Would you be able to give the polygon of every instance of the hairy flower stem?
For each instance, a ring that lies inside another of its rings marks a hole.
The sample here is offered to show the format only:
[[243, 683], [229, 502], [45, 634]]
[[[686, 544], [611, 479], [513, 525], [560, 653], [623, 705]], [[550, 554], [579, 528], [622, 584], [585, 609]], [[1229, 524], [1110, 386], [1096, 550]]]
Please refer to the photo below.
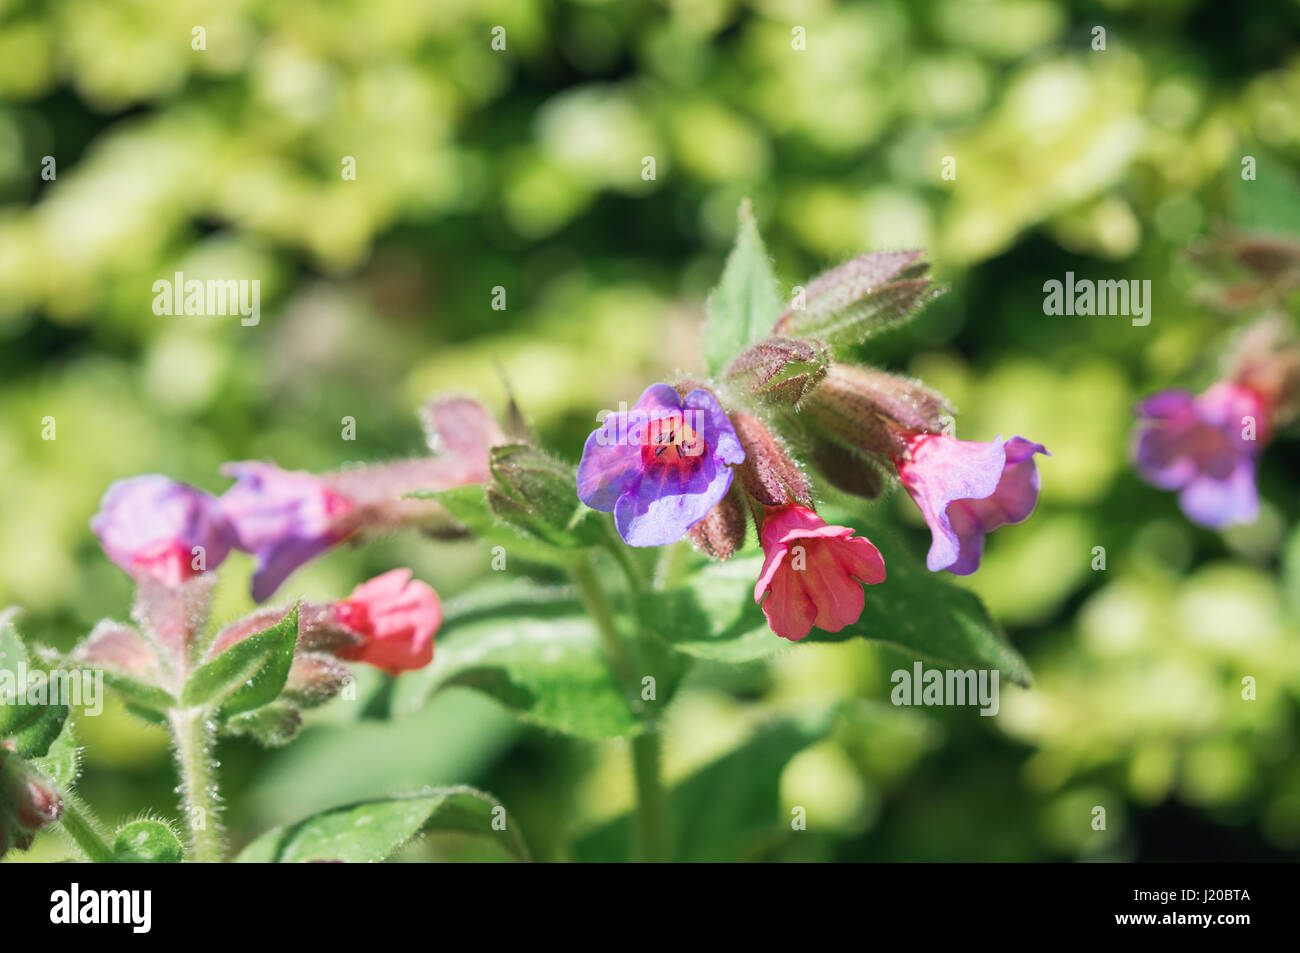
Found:
[[[655, 862], [667, 860], [667, 802], [660, 769], [660, 737], [656, 725], [645, 724], [642, 732], [631, 742], [634, 777], [637, 794], [637, 859]], [[625, 643], [617, 631], [613, 611], [594, 571], [590, 558], [584, 555], [573, 563], [571, 573], [584, 604], [595, 624], [612, 669], [630, 702], [638, 697], [639, 680], [636, 676]], [[630, 560], [615, 556], [627, 577], [630, 589], [637, 591], [642, 583]], [[646, 636], [638, 622], [637, 632], [641, 640], [642, 656], [652, 647], [646, 644]]]
[[173, 709], [168, 714], [176, 748], [176, 759], [181, 780], [182, 806], [190, 832], [191, 860], [198, 862], [220, 862], [222, 858], [221, 832], [219, 824], [220, 802], [211, 751], [215, 741], [208, 711], [200, 709]]
[[105, 829], [75, 793], [61, 792], [63, 806], [60, 821], [63, 831], [77, 846], [89, 861], [99, 863], [112, 861], [114, 853], [106, 841]]

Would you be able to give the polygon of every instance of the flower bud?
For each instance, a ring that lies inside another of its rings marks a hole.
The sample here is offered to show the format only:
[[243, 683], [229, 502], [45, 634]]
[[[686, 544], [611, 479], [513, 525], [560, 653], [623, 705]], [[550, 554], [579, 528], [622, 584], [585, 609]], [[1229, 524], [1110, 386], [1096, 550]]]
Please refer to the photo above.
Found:
[[766, 405], [796, 407], [826, 375], [830, 360], [829, 354], [822, 342], [773, 337], [752, 346], [737, 356], [725, 373], [728, 383], [736, 390]]
[[868, 499], [876, 499], [883, 490], [886, 480], [885, 473], [875, 459], [859, 452], [831, 442], [823, 441], [812, 445], [809, 451], [809, 459], [826, 481], [839, 490]]
[[1257, 421], [1262, 441], [1273, 430], [1286, 426], [1295, 419], [1300, 408], [1300, 342], [1285, 321], [1275, 317], [1267, 317], [1250, 326], [1241, 337], [1229, 361], [1229, 378], [1235, 385], [1245, 388], [1258, 396], [1268, 419]]
[[861, 341], [874, 332], [904, 321], [938, 293], [925, 274], [929, 266], [920, 250], [871, 253], [854, 259], [818, 277], [808, 284], [800, 306], [792, 306], [777, 321], [772, 333], [793, 337], [816, 337], [834, 346]]
[[158, 674], [158, 659], [155, 650], [144, 636], [132, 627], [106, 619], [99, 622], [84, 641], [78, 645], [73, 654], [74, 659], [99, 667], [103, 667], [147, 681], [156, 681]]
[[491, 470], [495, 481], [487, 486], [486, 495], [491, 511], [502, 521], [527, 534], [559, 546], [573, 546], [581, 543], [573, 529], [579, 509], [576, 479], [572, 468], [555, 460], [537, 448], [522, 444], [510, 444], [493, 448]]
[[0, 759], [0, 858], [4, 855], [7, 846], [11, 846], [23, 851], [30, 847], [35, 833], [58, 820], [63, 813], [63, 801], [56, 787], [51, 782], [17, 759]]
[[314, 707], [325, 703], [337, 695], [352, 676], [347, 667], [329, 655], [313, 652], [299, 652], [295, 656], [288, 675], [284, 691], [289, 698], [303, 707]]
[[793, 500], [811, 506], [811, 488], [807, 477], [786, 451], [780, 441], [760, 419], [744, 412], [732, 412], [731, 420], [745, 454], [745, 461], [737, 467], [744, 491], [763, 505], [774, 506], [784, 505]]
[[13, 805], [15, 817], [19, 825], [29, 831], [36, 831], [58, 820], [61, 816], [63, 808], [62, 798], [52, 784], [31, 774], [19, 780], [15, 786]]
[[805, 413], [814, 426], [849, 447], [870, 453], [879, 453], [893, 458], [904, 449], [899, 431], [940, 432], [953, 409], [942, 396], [913, 380], [858, 365], [834, 364], [806, 406]]
[[694, 546], [711, 558], [725, 560], [744, 544], [747, 522], [744, 504], [734, 486], [726, 496], [717, 504], [698, 522], [689, 529], [687, 535]]
[[[420, 414], [429, 448], [440, 463], [438, 474], [441, 483], [451, 486], [485, 482], [489, 477], [490, 448], [506, 443], [506, 437], [492, 414], [478, 402], [466, 397], [446, 397], [429, 402]], [[510, 414], [512, 428], [522, 427], [522, 421], [511, 397]]]

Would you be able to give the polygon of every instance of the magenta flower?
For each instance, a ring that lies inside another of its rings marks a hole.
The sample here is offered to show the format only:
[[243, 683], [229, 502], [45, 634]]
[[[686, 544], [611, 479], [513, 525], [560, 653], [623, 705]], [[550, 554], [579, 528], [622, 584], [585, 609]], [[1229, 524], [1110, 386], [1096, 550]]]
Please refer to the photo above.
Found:
[[859, 619], [865, 605], [863, 586], [885, 581], [885, 563], [877, 548], [867, 538], [854, 536], [851, 527], [828, 525], [813, 511], [796, 503], [779, 507], [767, 507], [760, 538], [766, 558], [754, 590], [755, 602], [761, 603], [770, 628], [780, 637], [796, 641], [804, 638], [814, 626], [829, 632], [838, 632]]
[[1141, 478], [1157, 488], [1179, 492], [1179, 505], [1190, 521], [1214, 529], [1254, 520], [1259, 508], [1255, 479], [1255, 460], [1269, 429], [1268, 408], [1255, 391], [1227, 381], [1216, 384], [1198, 397], [1181, 390], [1168, 390], [1152, 395], [1134, 409], [1140, 423], [1132, 453]]
[[298, 567], [349, 536], [354, 529], [345, 518], [355, 508], [352, 501], [329, 488], [322, 480], [308, 473], [289, 471], [262, 462], [240, 462], [226, 465], [221, 472], [235, 477], [237, 482], [222, 495], [221, 502], [236, 534], [238, 548], [255, 555], [257, 563], [252, 585], [252, 595], [255, 601], [262, 602]]
[[175, 587], [207, 570], [214, 569], [226, 558], [234, 542], [234, 532], [217, 499], [193, 487], [155, 473], [119, 480], [108, 488], [90, 525], [110, 559], [134, 578], [148, 575], [168, 586]]
[[947, 570], [958, 575], [968, 575], [978, 569], [986, 534], [1003, 525], [1021, 522], [1029, 516], [1037, 502], [1040, 485], [1034, 454], [1048, 454], [1043, 446], [1017, 436], [1004, 443], [1001, 437], [990, 443], [965, 441], [941, 434], [913, 432], [905, 436], [907, 452], [894, 460], [901, 482], [920, 509], [933, 535], [926, 563], [931, 571]]
[[646, 390], [631, 411], [610, 412], [587, 440], [577, 474], [577, 495], [589, 508], [614, 513], [617, 531], [630, 546], [664, 545], [678, 541], [726, 495], [733, 478], [732, 466], [744, 462], [745, 454], [730, 422], [711, 392], [695, 388], [683, 400], [672, 386], [656, 384]]

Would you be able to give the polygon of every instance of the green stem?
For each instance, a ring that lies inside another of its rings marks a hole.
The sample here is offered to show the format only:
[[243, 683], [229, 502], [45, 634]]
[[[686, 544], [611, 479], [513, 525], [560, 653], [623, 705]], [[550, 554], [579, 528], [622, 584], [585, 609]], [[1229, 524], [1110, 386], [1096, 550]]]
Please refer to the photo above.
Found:
[[627, 649], [616, 627], [612, 608], [596, 575], [590, 557], [581, 554], [570, 567], [570, 573], [579, 591], [580, 596], [595, 625], [605, 653], [617, 679], [625, 691], [633, 691], [636, 681]]
[[211, 751], [214, 743], [214, 736], [207, 710], [202, 709], [174, 709], [168, 713], [176, 748], [176, 755], [182, 790], [182, 807], [190, 831], [191, 859], [197, 862], [220, 862], [222, 858], [220, 820], [220, 802]]
[[638, 859], [645, 862], [665, 862], [670, 859], [668, 844], [668, 807], [666, 790], [663, 783], [661, 767], [661, 737], [657, 727], [647, 725], [645, 731], [632, 740], [632, 755], [638, 802], [636, 825]]
[[[631, 745], [637, 801], [638, 858], [647, 861], [668, 860], [667, 839], [667, 800], [660, 769], [660, 738], [657, 726], [644, 722], [642, 732], [633, 738]], [[597, 578], [590, 558], [584, 554], [573, 563], [571, 573], [583, 601], [595, 624], [612, 669], [632, 704], [637, 699], [640, 682], [632, 668], [632, 662], [625, 643], [618, 633], [610, 603]], [[619, 554], [616, 547], [610, 549], [627, 577], [629, 588], [638, 592], [641, 582], [635, 566], [625, 553]], [[641, 637], [641, 655], [647, 655], [646, 637], [638, 623], [637, 630]]]
[[63, 805], [60, 821], [63, 830], [84, 854], [89, 861], [98, 863], [109, 862], [113, 860], [113, 852], [106, 840], [106, 831], [86, 805], [72, 792], [62, 792]]

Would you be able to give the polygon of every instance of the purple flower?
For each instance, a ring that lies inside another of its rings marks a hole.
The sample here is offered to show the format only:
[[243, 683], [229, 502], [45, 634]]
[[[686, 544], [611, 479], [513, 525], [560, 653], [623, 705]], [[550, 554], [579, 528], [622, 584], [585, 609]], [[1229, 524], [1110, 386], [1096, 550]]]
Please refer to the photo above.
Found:
[[110, 559], [133, 577], [151, 576], [165, 585], [174, 587], [207, 570], [216, 568], [227, 556], [234, 542], [234, 532], [217, 499], [193, 487], [155, 473], [119, 480], [108, 488], [90, 525]]
[[648, 388], [630, 411], [610, 412], [587, 440], [577, 474], [578, 497], [589, 507], [614, 514], [617, 531], [630, 546], [664, 545], [677, 541], [725, 496], [733, 479], [732, 465], [742, 463], [746, 457], [730, 421], [710, 391], [693, 389], [683, 400], [672, 386], [657, 383]]
[[1227, 381], [1216, 384], [1198, 397], [1181, 390], [1162, 391], [1141, 402], [1134, 411], [1141, 422], [1134, 445], [1133, 457], [1141, 477], [1156, 488], [1179, 492], [1179, 503], [1185, 515], [1193, 522], [1214, 529], [1254, 520], [1259, 508], [1255, 479], [1255, 461], [1269, 429], [1267, 405], [1255, 391]]
[[263, 602], [297, 568], [327, 549], [351, 535], [353, 528], [344, 518], [355, 508], [352, 501], [331, 489], [320, 479], [308, 473], [286, 471], [269, 464], [257, 462], [241, 462], [226, 465], [221, 472], [235, 477], [237, 482], [223, 494], [221, 502], [235, 530], [238, 548], [255, 555], [257, 563], [252, 585], [254, 601]]
[[927, 556], [927, 567], [932, 571], [947, 570], [958, 575], [969, 575], [979, 568], [986, 534], [1003, 525], [1024, 521], [1034, 509], [1039, 495], [1039, 478], [1033, 456], [1048, 453], [1043, 446], [1016, 436], [1004, 443], [1001, 437], [990, 443], [963, 441], [947, 435], [913, 432], [906, 436], [907, 453], [894, 460], [902, 483], [920, 509], [932, 533], [932, 544]]

